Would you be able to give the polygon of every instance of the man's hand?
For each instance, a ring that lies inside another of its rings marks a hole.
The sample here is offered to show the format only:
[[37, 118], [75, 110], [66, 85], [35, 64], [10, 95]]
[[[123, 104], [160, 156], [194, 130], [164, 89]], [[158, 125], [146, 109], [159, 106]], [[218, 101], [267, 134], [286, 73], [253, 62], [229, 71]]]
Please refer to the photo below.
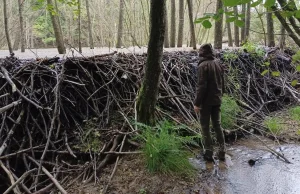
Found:
[[194, 110], [197, 114], [198, 113], [200, 112], [200, 108], [196, 106], [194, 106]]

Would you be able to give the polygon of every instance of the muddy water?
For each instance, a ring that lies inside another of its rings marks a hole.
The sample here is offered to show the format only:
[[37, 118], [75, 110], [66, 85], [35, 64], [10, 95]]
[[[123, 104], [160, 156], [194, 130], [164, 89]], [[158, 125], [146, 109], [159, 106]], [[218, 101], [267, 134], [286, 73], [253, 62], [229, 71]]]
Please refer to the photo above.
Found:
[[[269, 152], [262, 143], [254, 139], [248, 139], [246, 140], [242, 140], [237, 144], [229, 148], [227, 153], [231, 156], [227, 156], [226, 163], [222, 162], [218, 164], [206, 163], [204, 161], [193, 159], [192, 163], [198, 168], [201, 173], [199, 180], [203, 182], [202, 189], [193, 188], [187, 193], [211, 193], [234, 194], [300, 194], [300, 145], [274, 145], [266, 140], [266, 143], [275, 150], [283, 154], [291, 163], [290, 165]], [[253, 166], [249, 166], [249, 160], [257, 161]]]

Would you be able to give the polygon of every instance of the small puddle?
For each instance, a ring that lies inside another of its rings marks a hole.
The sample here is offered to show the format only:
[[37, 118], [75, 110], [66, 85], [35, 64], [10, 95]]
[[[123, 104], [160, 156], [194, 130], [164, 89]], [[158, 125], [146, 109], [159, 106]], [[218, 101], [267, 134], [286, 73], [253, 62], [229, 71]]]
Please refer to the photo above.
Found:
[[[266, 150], [262, 143], [254, 139], [245, 139], [227, 149], [231, 159], [227, 159], [226, 163], [220, 162], [219, 164], [207, 163], [202, 160], [195, 159], [191, 159], [191, 162], [198, 168], [200, 176], [198, 181], [202, 181], [203, 185], [201, 189], [192, 188], [188, 193], [203, 193], [226, 194], [300, 194], [300, 145], [280, 145], [275, 146], [266, 140], [265, 140], [271, 148], [282, 154], [292, 163], [290, 165]], [[249, 160], [257, 161], [253, 166], [249, 165]]]

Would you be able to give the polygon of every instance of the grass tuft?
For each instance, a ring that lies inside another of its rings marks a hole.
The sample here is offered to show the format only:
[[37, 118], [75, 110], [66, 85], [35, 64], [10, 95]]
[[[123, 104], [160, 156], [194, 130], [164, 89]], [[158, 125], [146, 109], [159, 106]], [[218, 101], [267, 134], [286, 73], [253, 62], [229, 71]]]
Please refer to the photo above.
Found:
[[151, 127], [137, 124], [144, 129], [140, 136], [145, 142], [142, 150], [145, 157], [146, 164], [147, 168], [150, 172], [156, 172], [176, 174], [186, 176], [190, 176], [194, 174], [195, 170], [189, 161], [189, 152], [185, 149], [184, 145], [191, 143], [196, 143], [195, 140], [200, 137], [195, 136], [183, 137], [178, 135], [177, 131], [179, 128], [170, 122], [165, 121], [158, 123], [155, 127]]
[[268, 128], [271, 133], [275, 134], [275, 135], [280, 133], [283, 129], [283, 125], [281, 124], [281, 120], [278, 118], [274, 117], [270, 117], [268, 118], [264, 121], [264, 125]]
[[222, 127], [226, 129], [230, 129], [234, 128], [237, 121], [237, 117], [241, 110], [239, 106], [236, 102], [235, 99], [227, 95], [224, 95], [222, 99], [221, 114], [221, 123]]
[[295, 106], [297, 107], [294, 107], [290, 109], [289, 110], [290, 115], [292, 119], [296, 121], [300, 121], [300, 106]]

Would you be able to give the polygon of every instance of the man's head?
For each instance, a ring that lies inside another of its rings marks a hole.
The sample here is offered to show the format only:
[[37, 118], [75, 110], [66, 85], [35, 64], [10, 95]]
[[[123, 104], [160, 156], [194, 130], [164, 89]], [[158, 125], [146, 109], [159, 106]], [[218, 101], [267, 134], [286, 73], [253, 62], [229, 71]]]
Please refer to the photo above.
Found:
[[214, 57], [215, 55], [214, 51], [211, 44], [209, 43], [210, 44], [205, 44], [201, 45], [200, 49], [199, 50], [199, 56], [202, 57]]

